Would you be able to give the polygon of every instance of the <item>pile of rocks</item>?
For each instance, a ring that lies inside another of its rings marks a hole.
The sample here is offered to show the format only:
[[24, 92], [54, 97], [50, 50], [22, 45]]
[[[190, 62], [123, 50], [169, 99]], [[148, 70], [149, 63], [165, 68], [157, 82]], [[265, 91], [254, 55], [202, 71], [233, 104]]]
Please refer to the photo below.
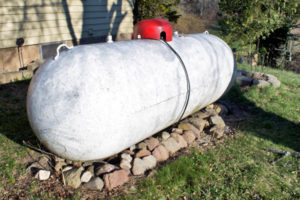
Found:
[[243, 87], [244, 86], [249, 86], [256, 85], [261, 88], [269, 86], [274, 86], [272, 87], [278, 88], [280, 85], [280, 81], [274, 75], [257, 72], [248, 72], [243, 70], [239, 70], [237, 71], [236, 82], [237, 84]]
[[227, 128], [221, 116], [227, 112], [226, 106], [213, 104], [207, 107], [179, 123], [178, 126], [168, 129], [170, 132], [164, 131], [159, 133], [154, 136], [147, 139], [114, 156], [103, 161], [80, 162], [70, 161], [57, 157], [52, 157], [43, 156], [38, 161], [31, 164], [27, 169], [31, 171], [34, 176], [40, 180], [47, 180], [51, 174], [55, 174], [55, 177], [61, 177], [64, 185], [69, 186], [76, 189], [80, 187], [91, 190], [96, 190], [100, 191], [104, 188], [110, 191], [114, 188], [122, 185], [129, 181], [130, 177], [141, 176], [155, 168], [159, 162], [164, 162], [181, 150], [190, 146], [206, 146], [223, 137]]

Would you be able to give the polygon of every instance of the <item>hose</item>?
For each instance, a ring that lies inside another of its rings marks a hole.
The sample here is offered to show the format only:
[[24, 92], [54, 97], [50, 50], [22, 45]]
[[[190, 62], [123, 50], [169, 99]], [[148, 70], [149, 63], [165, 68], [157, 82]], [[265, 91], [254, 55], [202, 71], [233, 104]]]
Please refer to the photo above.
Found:
[[190, 97], [190, 81], [188, 73], [185, 65], [181, 57], [180, 56], [172, 46], [164, 40], [159, 40], [168, 47], [176, 56], [179, 60], [184, 71], [186, 79], [187, 86], [187, 90], [186, 97], [182, 111], [180, 116], [177, 122], [177, 124], [181, 121], [184, 115], [188, 105]]

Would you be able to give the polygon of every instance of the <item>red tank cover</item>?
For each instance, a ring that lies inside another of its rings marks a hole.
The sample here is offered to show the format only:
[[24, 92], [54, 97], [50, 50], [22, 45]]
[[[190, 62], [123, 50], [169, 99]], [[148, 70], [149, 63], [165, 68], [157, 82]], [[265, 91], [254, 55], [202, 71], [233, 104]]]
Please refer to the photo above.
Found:
[[163, 39], [168, 42], [171, 41], [172, 41], [172, 26], [168, 21], [161, 19], [148, 19], [138, 22], [134, 27], [134, 36], [133, 34], [134, 39], [138, 39], [138, 35], [139, 35], [144, 39], [153, 39], [158, 40]]

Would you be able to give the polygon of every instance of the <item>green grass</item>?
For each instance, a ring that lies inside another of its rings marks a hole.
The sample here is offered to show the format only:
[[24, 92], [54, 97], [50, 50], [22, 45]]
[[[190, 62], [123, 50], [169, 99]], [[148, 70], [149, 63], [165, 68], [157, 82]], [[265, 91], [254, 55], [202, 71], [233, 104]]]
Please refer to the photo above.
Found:
[[[157, 175], [139, 181], [136, 190], [132, 189], [129, 194], [121, 193], [113, 198], [120, 199], [184, 199], [184, 196], [188, 199], [300, 199], [299, 175], [297, 174], [298, 160], [294, 158], [288, 157], [273, 165], [269, 162], [277, 158], [274, 154], [266, 152], [262, 148], [272, 148], [293, 151], [300, 151], [300, 75], [295, 73], [267, 68], [264, 68], [264, 72], [276, 75], [282, 83], [279, 89], [270, 87], [262, 89], [255, 87], [243, 91], [235, 85], [223, 100], [234, 102], [247, 110], [250, 114], [247, 120], [234, 124], [237, 134], [236, 138], [228, 138], [225, 143], [219, 144], [218, 147], [205, 152], [200, 152], [195, 148], [190, 155], [183, 156], [157, 170]], [[0, 200], [2, 192], [18, 183], [18, 177], [25, 173], [25, 163], [21, 161], [27, 158], [28, 149], [21, 144], [23, 140], [33, 143], [37, 142], [32, 132], [26, 117], [25, 100], [28, 85], [28, 81], [23, 81], [0, 86]], [[27, 186], [25, 193], [32, 199], [57, 199], [55, 194], [44, 191], [39, 192], [39, 182], [34, 181]], [[81, 191], [73, 192], [73, 199], [80, 199]], [[249, 66], [240, 64], [239, 68], [249, 70]], [[13, 192], [18, 194], [18, 189]]]
[[[188, 199], [300, 199], [300, 192], [299, 177], [296, 172], [298, 165], [298, 160], [294, 158], [289, 157], [273, 165], [269, 163], [278, 157], [275, 155], [264, 151], [263, 148], [272, 148], [293, 151], [300, 151], [300, 75], [290, 72], [277, 70], [268, 68], [264, 68], [264, 72], [273, 74], [277, 76], [281, 82], [280, 88], [274, 88], [270, 87], [262, 89], [255, 87], [245, 91], [241, 91], [237, 86], [233, 87], [228, 95], [222, 99], [228, 101], [232, 101], [248, 109], [251, 114], [248, 120], [236, 124], [238, 136], [233, 139], [229, 139], [218, 147], [207, 152], [200, 152], [195, 149], [191, 155], [181, 157], [174, 162], [163, 167], [158, 172], [156, 176], [140, 181], [139, 185], [135, 193], [115, 198], [120, 199], [178, 199], [186, 197]], [[250, 70], [250, 67], [246, 65], [240, 65], [240, 69]]]

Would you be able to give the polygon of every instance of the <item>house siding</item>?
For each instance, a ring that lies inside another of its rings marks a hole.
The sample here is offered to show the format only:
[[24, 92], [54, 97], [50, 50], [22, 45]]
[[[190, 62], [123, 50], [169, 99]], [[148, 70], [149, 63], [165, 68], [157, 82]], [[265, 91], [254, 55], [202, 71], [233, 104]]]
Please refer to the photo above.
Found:
[[24, 38], [24, 46], [22, 49], [24, 64], [25, 65], [35, 59], [40, 58], [39, 45], [47, 43], [72, 41], [76, 44], [80, 44], [82, 41], [89, 42], [97, 42], [102, 41], [110, 34], [119, 39], [129, 39], [133, 29], [133, 16], [130, 1], [126, 0], [35, 0], [12, 0], [8, 1], [0, 1], [0, 72], [7, 72], [18, 71], [20, 67], [18, 51], [16, 41], [19, 38]]

